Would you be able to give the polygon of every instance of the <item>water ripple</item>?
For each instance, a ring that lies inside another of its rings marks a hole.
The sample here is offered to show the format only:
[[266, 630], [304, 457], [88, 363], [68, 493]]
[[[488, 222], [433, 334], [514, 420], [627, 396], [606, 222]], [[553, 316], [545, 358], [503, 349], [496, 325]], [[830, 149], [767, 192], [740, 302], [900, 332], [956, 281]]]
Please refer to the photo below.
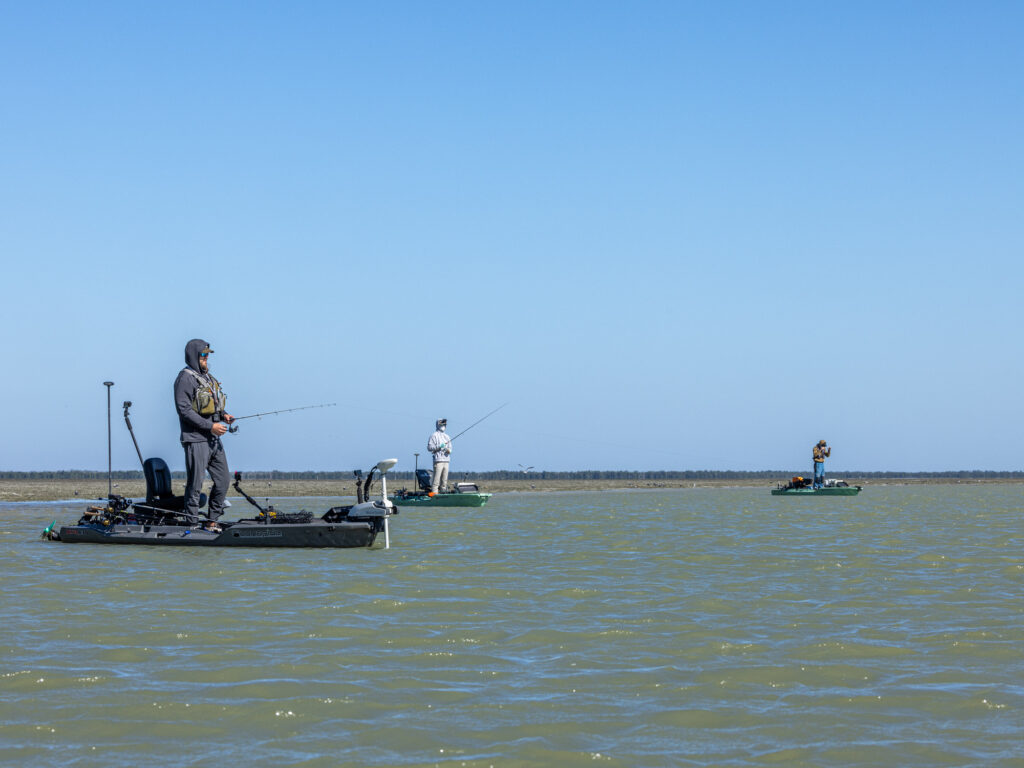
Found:
[[[1018, 486], [974, 486], [870, 487], [858, 498], [797, 500], [769, 496], [764, 489], [698, 489], [626, 492], [500, 495], [479, 511], [409, 510], [394, 520], [392, 550], [188, 550], [43, 543], [37, 535], [52, 519], [74, 519], [76, 505], [6, 504], [0, 551], [7, 580], [0, 638], [0, 749], [12, 766], [105, 766], [234, 764], [314, 766], [678, 766], [1021, 765], [1020, 726], [1024, 696], [1023, 533]], [[328, 506], [320, 499], [278, 500], [282, 510]]]

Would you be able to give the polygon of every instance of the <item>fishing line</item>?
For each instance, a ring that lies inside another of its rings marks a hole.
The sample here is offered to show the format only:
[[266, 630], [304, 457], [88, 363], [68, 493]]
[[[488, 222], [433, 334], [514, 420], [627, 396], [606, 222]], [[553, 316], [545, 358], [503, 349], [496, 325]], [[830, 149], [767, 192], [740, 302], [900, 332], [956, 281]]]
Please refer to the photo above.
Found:
[[[585, 438], [567, 436], [531, 430], [529, 434], [533, 435], [589, 447], [606, 447], [638, 453], [650, 453], [692, 460], [692, 456], [677, 452], [643, 446], [638, 446], [617, 442], [613, 443]], [[702, 459], [717, 462], [726, 461], [720, 457], [708, 456], [702, 456]], [[492, 428], [496, 431], [504, 431], [508, 433], [517, 433], [516, 430], [504, 428]]]

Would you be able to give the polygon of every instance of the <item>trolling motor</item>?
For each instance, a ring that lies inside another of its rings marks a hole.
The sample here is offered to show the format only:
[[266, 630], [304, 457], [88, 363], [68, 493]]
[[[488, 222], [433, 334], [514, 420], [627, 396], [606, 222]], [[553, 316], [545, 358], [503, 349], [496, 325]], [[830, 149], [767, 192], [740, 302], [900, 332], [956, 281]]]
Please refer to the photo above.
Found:
[[370, 489], [374, 479], [375, 473], [379, 473], [382, 484], [382, 498], [387, 500], [386, 473], [397, 464], [397, 459], [387, 459], [377, 463], [367, 471], [363, 481], [364, 474], [362, 470], [357, 469], [353, 471], [354, 476], [356, 480], [356, 488], [357, 504], [361, 504], [370, 501]]
[[[357, 504], [346, 512], [349, 519], [362, 518], [381, 519], [383, 531], [385, 536], [385, 548], [390, 548], [390, 538], [388, 522], [388, 516], [398, 514], [398, 509], [387, 496], [387, 486], [386, 475], [397, 463], [397, 459], [392, 458], [380, 461], [366, 473], [365, 481], [361, 470], [354, 470], [354, 475], [356, 479]], [[371, 501], [369, 494], [371, 484], [375, 473], [379, 474], [381, 481], [381, 496], [379, 500]]]

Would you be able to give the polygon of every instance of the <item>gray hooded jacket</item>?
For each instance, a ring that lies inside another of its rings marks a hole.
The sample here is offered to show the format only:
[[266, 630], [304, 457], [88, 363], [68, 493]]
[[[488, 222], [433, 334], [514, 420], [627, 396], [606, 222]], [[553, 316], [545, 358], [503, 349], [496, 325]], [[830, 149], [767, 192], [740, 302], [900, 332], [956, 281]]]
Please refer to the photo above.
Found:
[[213, 424], [223, 418], [224, 404], [223, 396], [217, 400], [215, 413], [211, 416], [202, 416], [194, 409], [193, 404], [197, 391], [204, 382], [212, 386], [215, 392], [219, 392], [219, 382], [209, 374], [202, 374], [199, 362], [199, 353], [210, 345], [202, 339], [191, 339], [185, 347], [185, 358], [186, 366], [178, 375], [174, 383], [174, 398], [181, 429], [180, 442], [185, 443], [209, 441], [213, 436], [212, 431]]
[[433, 455], [434, 463], [446, 463], [450, 461], [451, 447], [451, 439], [439, 429], [432, 434], [428, 440], [428, 449]]

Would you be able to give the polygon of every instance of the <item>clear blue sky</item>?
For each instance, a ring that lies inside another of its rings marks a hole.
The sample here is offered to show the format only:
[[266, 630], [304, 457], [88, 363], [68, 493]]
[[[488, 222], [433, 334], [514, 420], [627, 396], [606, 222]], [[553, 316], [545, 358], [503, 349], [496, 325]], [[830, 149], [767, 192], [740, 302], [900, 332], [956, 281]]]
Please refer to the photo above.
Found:
[[[441, 415], [455, 432], [504, 402], [511, 404], [457, 442], [452, 469], [761, 469], [809, 467], [811, 444], [823, 437], [835, 447], [829, 470], [1020, 469], [1024, 196], [1024, 4], [1013, 2], [586, 2], [7, 3], [0, 31], [0, 253], [3, 259], [4, 410], [0, 470], [106, 468], [105, 379], [115, 380], [114, 406], [129, 398], [143, 452], [184, 468], [170, 392], [188, 338], [206, 338], [235, 415], [326, 402], [339, 407], [249, 421], [227, 444], [232, 469], [349, 469], [395, 455], [408, 470]], [[138, 461], [115, 406], [114, 468], [133, 469]]]

